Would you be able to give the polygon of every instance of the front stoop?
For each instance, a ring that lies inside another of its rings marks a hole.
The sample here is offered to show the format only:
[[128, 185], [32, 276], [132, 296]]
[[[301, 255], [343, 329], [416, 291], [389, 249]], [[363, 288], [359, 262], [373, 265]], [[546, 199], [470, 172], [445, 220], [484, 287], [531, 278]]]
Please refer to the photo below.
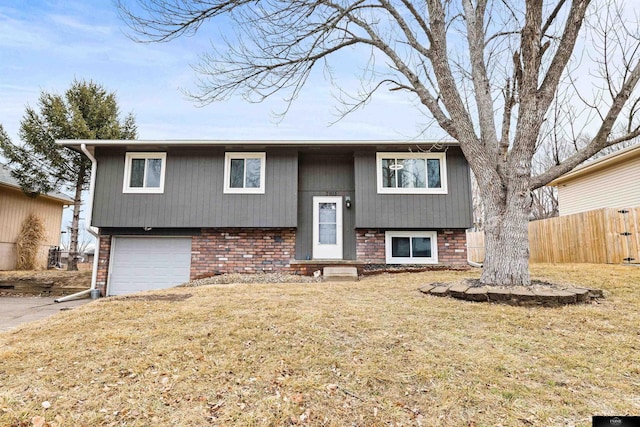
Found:
[[358, 273], [356, 267], [346, 266], [334, 266], [330, 267], [323, 267], [323, 281], [358, 281]]

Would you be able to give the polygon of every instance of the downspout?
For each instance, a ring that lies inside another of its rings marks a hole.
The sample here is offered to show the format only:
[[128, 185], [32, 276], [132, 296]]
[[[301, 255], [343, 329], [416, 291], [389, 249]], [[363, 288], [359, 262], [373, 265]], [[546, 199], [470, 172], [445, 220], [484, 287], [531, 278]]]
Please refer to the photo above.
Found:
[[97, 167], [97, 161], [93, 155], [88, 150], [85, 143], [82, 143], [80, 147], [82, 152], [89, 158], [92, 164], [91, 169], [91, 173], [89, 193], [89, 200], [85, 222], [85, 229], [96, 238], [96, 245], [95, 245], [91, 284], [89, 289], [59, 298], [54, 300], [54, 302], [58, 303], [86, 296], [92, 293], [90, 292], [96, 289], [97, 274], [99, 258], [100, 236], [99, 238], [98, 228], [91, 226], [92, 216], [92, 210], [94, 197], [95, 183]]
[[470, 260], [468, 256], [467, 259], [467, 263], [471, 266], [477, 268], [482, 268], [483, 266], [483, 264], [482, 263], [478, 263]]
[[478, 263], [473, 261], [469, 258], [470, 256], [470, 252], [468, 246], [467, 249], [467, 261], [468, 265], [469, 265], [476, 268], [483, 268], [483, 263]]

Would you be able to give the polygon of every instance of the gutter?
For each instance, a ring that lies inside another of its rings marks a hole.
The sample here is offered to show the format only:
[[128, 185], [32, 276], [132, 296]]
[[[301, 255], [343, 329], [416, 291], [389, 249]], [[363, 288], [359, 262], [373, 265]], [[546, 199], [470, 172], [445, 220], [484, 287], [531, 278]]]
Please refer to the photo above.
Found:
[[99, 255], [100, 239], [97, 227], [91, 226], [92, 216], [92, 211], [94, 195], [97, 166], [97, 161], [93, 155], [88, 150], [85, 143], [80, 144], [81, 151], [90, 159], [92, 164], [91, 173], [88, 206], [85, 223], [85, 227], [88, 232], [96, 238], [96, 246], [94, 252], [94, 258], [93, 263], [91, 285], [89, 289], [59, 298], [54, 300], [54, 302], [58, 303], [90, 295], [93, 299], [96, 286]]
[[319, 139], [305, 140], [120, 140], [91, 140], [87, 139], [79, 140], [64, 140], [57, 140], [58, 144], [76, 149], [84, 144], [94, 147], [107, 146], [134, 147], [138, 148], [149, 147], [171, 147], [176, 146], [180, 147], [191, 146], [219, 147], [250, 146], [255, 148], [262, 147], [305, 147], [312, 146], [316, 147], [337, 146], [367, 147], [372, 146], [408, 146], [412, 147], [421, 146], [459, 146], [459, 142], [455, 140], [433, 141], [399, 140], [323, 140]]

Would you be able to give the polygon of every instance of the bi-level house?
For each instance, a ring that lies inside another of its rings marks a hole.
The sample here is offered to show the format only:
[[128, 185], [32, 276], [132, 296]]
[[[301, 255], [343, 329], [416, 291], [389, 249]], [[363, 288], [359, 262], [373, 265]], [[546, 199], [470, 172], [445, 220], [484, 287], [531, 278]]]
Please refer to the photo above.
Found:
[[367, 264], [466, 264], [466, 230], [472, 223], [469, 167], [457, 143], [421, 143], [402, 141], [139, 141], [73, 140], [59, 143], [87, 153], [94, 163], [91, 224], [99, 230], [100, 242], [94, 281], [103, 294], [112, 295], [168, 287], [192, 279], [230, 272], [253, 273], [277, 271], [307, 275], [325, 265], [352, 265], [361, 268]]

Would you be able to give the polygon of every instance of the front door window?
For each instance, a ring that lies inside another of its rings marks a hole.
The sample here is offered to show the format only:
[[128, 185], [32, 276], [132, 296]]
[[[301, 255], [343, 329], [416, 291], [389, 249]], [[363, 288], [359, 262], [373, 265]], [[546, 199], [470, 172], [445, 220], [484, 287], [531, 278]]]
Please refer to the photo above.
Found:
[[342, 197], [314, 197], [314, 208], [313, 257], [315, 259], [342, 259]]

